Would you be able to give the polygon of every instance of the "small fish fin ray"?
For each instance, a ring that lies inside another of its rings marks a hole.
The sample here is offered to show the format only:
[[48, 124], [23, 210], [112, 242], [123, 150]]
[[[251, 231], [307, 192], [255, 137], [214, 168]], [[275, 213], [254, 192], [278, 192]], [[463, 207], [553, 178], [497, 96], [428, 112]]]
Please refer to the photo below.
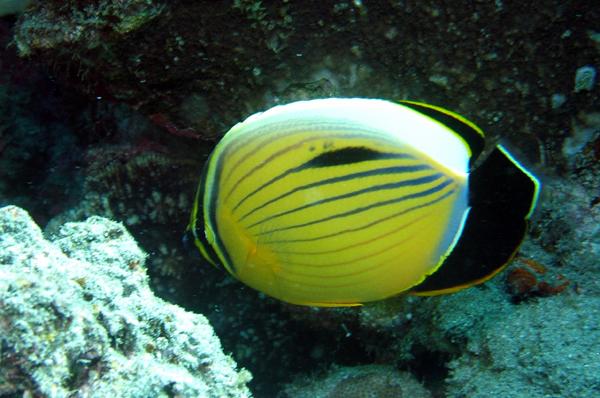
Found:
[[531, 214], [536, 205], [540, 187], [539, 181], [512, 157], [500, 144], [489, 156], [483, 164], [470, 174], [469, 203], [471, 208], [461, 236], [456, 246], [438, 270], [424, 279], [421, 283], [412, 289], [410, 293], [417, 295], [435, 295], [455, 292], [487, 281], [506, 267], [516, 253], [525, 235]]

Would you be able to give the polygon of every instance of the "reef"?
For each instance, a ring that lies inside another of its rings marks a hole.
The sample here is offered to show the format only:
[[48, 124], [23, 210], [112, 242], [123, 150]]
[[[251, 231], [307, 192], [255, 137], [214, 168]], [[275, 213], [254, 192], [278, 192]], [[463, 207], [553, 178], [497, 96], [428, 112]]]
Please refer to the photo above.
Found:
[[145, 267], [146, 256], [122, 224], [95, 216], [82, 223], [67, 223], [49, 240], [45, 239], [40, 229], [23, 209], [8, 205], [0, 210], [0, 340], [2, 348], [0, 355], [0, 395], [101, 397], [112, 396], [129, 397], [140, 396], [151, 397], [195, 396], [212, 397], [250, 397], [246, 384], [251, 378], [249, 371], [236, 369], [235, 362], [223, 353], [219, 340], [205, 317], [187, 312], [154, 296], [149, 287]]

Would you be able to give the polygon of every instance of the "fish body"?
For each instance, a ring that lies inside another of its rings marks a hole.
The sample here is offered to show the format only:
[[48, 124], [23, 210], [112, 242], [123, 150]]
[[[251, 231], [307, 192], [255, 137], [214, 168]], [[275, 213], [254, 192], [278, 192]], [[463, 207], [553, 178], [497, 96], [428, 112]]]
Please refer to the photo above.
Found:
[[[355, 98], [331, 98], [297, 102], [279, 106], [251, 116], [231, 129], [218, 144], [205, 165], [188, 229], [196, 246], [210, 263], [220, 265], [240, 281], [268, 295], [290, 303], [317, 306], [349, 306], [379, 300], [405, 292], [432, 294], [454, 291], [485, 280], [502, 268], [513, 255], [524, 235], [539, 189], [538, 181], [499, 145], [490, 156], [492, 172], [486, 172], [485, 162], [472, 173], [471, 166], [484, 147], [483, 133], [477, 126], [458, 115], [438, 107], [412, 102], [395, 103], [383, 100]], [[511, 182], [514, 175], [518, 189], [528, 192], [495, 202], [496, 183]], [[489, 186], [491, 196], [484, 200], [472, 191], [473, 175], [485, 180], [483, 191]], [[478, 244], [479, 223], [500, 222], [502, 227], [492, 226], [486, 243]], [[515, 235], [505, 244], [497, 244], [498, 236]], [[500, 210], [515, 214], [505, 220], [495, 214]], [[478, 255], [478, 245], [485, 251], [492, 249], [496, 254]], [[497, 168], [506, 170], [493, 182]], [[515, 212], [513, 200], [520, 200], [520, 210]], [[471, 256], [464, 262], [458, 256]]]

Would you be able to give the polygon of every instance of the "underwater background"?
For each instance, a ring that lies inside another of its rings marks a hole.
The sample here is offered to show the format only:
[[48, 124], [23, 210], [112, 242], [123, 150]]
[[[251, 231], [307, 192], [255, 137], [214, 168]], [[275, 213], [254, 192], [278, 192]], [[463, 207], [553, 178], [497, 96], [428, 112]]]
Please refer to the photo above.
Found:
[[[0, 397], [14, 397], [576, 397], [600, 397], [600, 101], [600, 9], [590, 1], [278, 1], [106, 0], [0, 1], [0, 185]], [[353, 308], [317, 308], [288, 305], [252, 290], [184, 249], [181, 239], [187, 224], [202, 165], [218, 140], [231, 126], [256, 112], [293, 101], [328, 97], [364, 97], [421, 101], [456, 111], [479, 125], [491, 139], [506, 145], [542, 181], [543, 188], [527, 239], [508, 268], [488, 283], [453, 294], [433, 297], [402, 296]]]

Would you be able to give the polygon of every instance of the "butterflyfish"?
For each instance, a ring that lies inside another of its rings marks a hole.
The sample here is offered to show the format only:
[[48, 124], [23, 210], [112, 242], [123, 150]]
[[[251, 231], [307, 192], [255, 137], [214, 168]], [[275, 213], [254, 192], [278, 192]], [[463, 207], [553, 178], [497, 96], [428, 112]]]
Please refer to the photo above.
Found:
[[416, 102], [355, 98], [331, 98], [294, 102], [252, 115], [229, 130], [216, 146], [205, 165], [197, 192], [188, 229], [189, 238], [209, 263], [223, 268], [240, 281], [257, 290], [288, 303], [313, 306], [353, 306], [405, 293], [428, 295], [453, 292], [486, 281], [505, 267], [514, 255], [523, 239], [540, 190], [540, 182], [501, 145], [496, 145], [482, 163], [472, 167], [486, 145], [482, 130], [464, 117], [439, 107]]

